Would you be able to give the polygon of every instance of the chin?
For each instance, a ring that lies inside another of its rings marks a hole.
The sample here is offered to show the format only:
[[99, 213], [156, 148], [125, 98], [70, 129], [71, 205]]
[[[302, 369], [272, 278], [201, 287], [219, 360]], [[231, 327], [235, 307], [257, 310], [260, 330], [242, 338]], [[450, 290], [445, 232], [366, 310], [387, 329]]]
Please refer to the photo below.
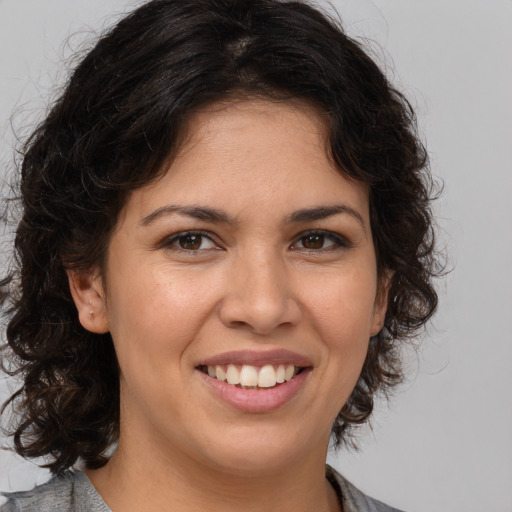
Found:
[[292, 449], [278, 451], [266, 448], [265, 449], [254, 447], [254, 449], [244, 447], [244, 449], [237, 449], [228, 454], [223, 454], [221, 461], [218, 465], [219, 470], [225, 473], [252, 476], [280, 472], [285, 468], [289, 468], [291, 464], [295, 462], [295, 457], [291, 456]]
[[[290, 432], [289, 429], [265, 427], [266, 428], [238, 429], [237, 432], [226, 434], [220, 442], [213, 442], [209, 445], [208, 454], [210, 460], [214, 461], [219, 470], [228, 473], [245, 474], [249, 475], [281, 471], [301, 462], [315, 450], [311, 450], [315, 441], [301, 437], [299, 432]], [[325, 442], [316, 441], [320, 445], [325, 445], [325, 452], [327, 451], [328, 441], [328, 435]]]

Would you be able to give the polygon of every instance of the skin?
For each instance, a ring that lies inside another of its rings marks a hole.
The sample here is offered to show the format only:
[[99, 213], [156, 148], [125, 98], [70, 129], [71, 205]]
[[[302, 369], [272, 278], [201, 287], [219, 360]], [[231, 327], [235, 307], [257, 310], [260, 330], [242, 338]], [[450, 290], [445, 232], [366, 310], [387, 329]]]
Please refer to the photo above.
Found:
[[[161, 179], [132, 193], [124, 208], [110, 243], [103, 275], [96, 268], [84, 274], [70, 274], [71, 288], [83, 327], [93, 332], [111, 332], [121, 368], [121, 430], [118, 450], [104, 468], [86, 473], [110, 507], [115, 510], [210, 510], [283, 511], [340, 510], [340, 505], [323, 474], [331, 425], [356, 384], [367, 351], [369, 338], [382, 328], [386, 305], [385, 286], [379, 281], [370, 224], [367, 186], [345, 178], [326, 156], [326, 121], [310, 106], [300, 103], [270, 103], [258, 99], [213, 106], [194, 115], [188, 124], [187, 139]], [[311, 360], [312, 370], [297, 394], [281, 408], [263, 413], [245, 413], [220, 400], [204, 382], [196, 368], [200, 361], [227, 351], [288, 349]], [[189, 213], [170, 211], [168, 207], [206, 207], [224, 215], [226, 219], [199, 219]], [[318, 218], [291, 219], [296, 212], [334, 206], [340, 211]], [[182, 235], [192, 230], [197, 238]]]

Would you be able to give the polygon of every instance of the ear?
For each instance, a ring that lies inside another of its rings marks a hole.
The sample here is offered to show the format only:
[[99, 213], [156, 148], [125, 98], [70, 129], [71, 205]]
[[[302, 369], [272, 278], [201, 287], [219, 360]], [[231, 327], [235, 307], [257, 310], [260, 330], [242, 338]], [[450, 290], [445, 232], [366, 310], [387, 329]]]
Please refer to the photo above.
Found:
[[386, 270], [385, 269], [379, 279], [377, 291], [374, 306], [370, 336], [375, 336], [382, 330], [384, 323], [387, 310], [389, 291], [393, 274], [394, 272]]
[[99, 269], [95, 268], [88, 271], [78, 271], [68, 270], [67, 273], [71, 294], [77, 309], [81, 325], [87, 330], [93, 333], [99, 334], [103, 334], [109, 331], [108, 319], [105, 302], [105, 294]]

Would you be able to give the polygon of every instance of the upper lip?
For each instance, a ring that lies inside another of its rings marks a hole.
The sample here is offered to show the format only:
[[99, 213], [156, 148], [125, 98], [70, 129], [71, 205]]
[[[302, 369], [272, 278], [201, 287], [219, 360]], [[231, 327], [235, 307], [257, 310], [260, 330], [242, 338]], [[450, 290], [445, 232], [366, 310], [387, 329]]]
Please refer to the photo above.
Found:
[[312, 366], [311, 360], [304, 356], [288, 350], [282, 349], [274, 350], [243, 350], [226, 352], [215, 355], [201, 361], [197, 366], [207, 366], [226, 365], [230, 364], [241, 365], [245, 364], [255, 366], [261, 366], [267, 364], [292, 364], [301, 367], [308, 367]]

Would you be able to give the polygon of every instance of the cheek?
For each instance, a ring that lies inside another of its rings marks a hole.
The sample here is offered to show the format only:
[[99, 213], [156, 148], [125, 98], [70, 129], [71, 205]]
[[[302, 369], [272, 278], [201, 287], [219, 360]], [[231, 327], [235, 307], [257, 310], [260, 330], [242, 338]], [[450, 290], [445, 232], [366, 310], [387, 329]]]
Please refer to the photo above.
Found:
[[[109, 284], [107, 305], [110, 329], [122, 369], [124, 360], [129, 364], [146, 365], [148, 370], [153, 369], [166, 360], [165, 354], [173, 355], [171, 360], [179, 362], [179, 358], [204, 324], [214, 307], [216, 299], [214, 295], [219, 288], [216, 278], [211, 275], [189, 275], [183, 272], [179, 273], [157, 266], [150, 268], [134, 265], [132, 271], [128, 274], [129, 278], [116, 278]], [[124, 272], [118, 272], [115, 276], [124, 276]]]
[[327, 280], [322, 288], [310, 296], [309, 308], [314, 322], [313, 328], [319, 335], [323, 344], [324, 378], [331, 383], [325, 397], [324, 404], [334, 418], [349, 397], [360, 375], [367, 352], [370, 339], [376, 289], [375, 279], [371, 271], [355, 272]]
[[361, 340], [369, 340], [374, 311], [376, 291], [376, 274], [370, 269], [334, 273], [316, 282], [316, 286], [308, 287], [312, 291], [307, 300], [307, 307], [312, 313], [316, 329], [324, 335], [326, 340], [332, 342], [338, 347], [340, 343], [347, 346], [353, 345], [357, 347]]

